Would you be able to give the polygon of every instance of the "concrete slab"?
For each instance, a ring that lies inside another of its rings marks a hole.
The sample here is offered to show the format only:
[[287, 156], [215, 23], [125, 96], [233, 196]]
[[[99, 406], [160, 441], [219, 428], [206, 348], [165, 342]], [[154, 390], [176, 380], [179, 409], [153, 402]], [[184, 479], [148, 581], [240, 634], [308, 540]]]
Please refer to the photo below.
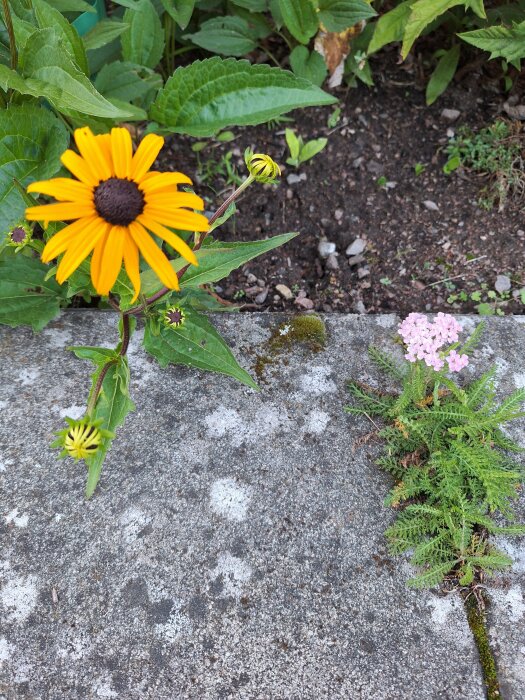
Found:
[[[372, 383], [380, 379], [365, 356], [370, 341], [388, 347], [397, 322], [394, 316], [326, 316], [329, 346], [319, 354], [298, 348], [265, 367], [260, 394], [225, 378], [177, 368], [161, 370], [142, 352], [135, 336], [130, 353], [133, 395], [138, 407], [115, 442], [94, 499], [83, 501], [84, 469], [68, 461], [57, 462], [48, 445], [53, 430], [61, 427], [61, 415], [81, 415], [90, 368], [64, 349], [68, 344], [113, 344], [115, 337], [111, 314], [70, 311], [37, 336], [26, 330], [0, 329], [0, 537], [0, 698], [46, 700], [115, 698], [125, 700], [220, 699], [321, 700], [330, 698], [379, 700], [482, 699], [484, 695], [477, 656], [459, 599], [406, 589], [407, 563], [387, 556], [383, 534], [393, 515], [382, 504], [391, 482], [372, 464], [377, 448], [369, 444], [355, 449], [355, 441], [370, 430], [368, 422], [344, 415], [346, 377], [359, 376]], [[215, 318], [247, 369], [252, 369], [272, 330], [285, 318], [269, 313]], [[492, 320], [479, 365], [499, 357], [503, 385], [510, 385], [522, 371], [516, 350], [525, 339], [525, 328], [510, 319]], [[515, 669], [514, 629], [524, 630], [519, 604], [501, 647], [503, 661]], [[516, 689], [516, 673], [508, 671], [508, 684]]]

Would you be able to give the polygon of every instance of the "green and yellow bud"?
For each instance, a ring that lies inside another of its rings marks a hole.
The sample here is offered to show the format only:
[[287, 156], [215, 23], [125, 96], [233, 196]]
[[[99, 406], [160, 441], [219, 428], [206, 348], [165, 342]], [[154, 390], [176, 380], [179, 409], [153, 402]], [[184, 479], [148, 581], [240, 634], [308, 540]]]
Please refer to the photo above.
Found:
[[88, 416], [84, 416], [81, 420], [76, 420], [66, 417], [68, 427], [57, 432], [58, 437], [56, 441], [52, 443], [52, 447], [58, 447], [62, 448], [61, 457], [69, 456], [78, 461], [81, 459], [86, 460], [95, 455], [101, 445], [104, 438], [113, 438], [114, 434], [100, 427], [102, 420], [91, 420]]
[[254, 153], [248, 148], [245, 152], [244, 156], [246, 165], [249, 172], [253, 179], [259, 182], [266, 183], [272, 183], [281, 175], [281, 171], [280, 167], [268, 154]]
[[25, 221], [21, 221], [9, 230], [6, 237], [6, 244], [12, 247], [15, 247], [17, 251], [20, 250], [30, 242], [32, 238], [32, 227]]
[[186, 314], [180, 306], [174, 305], [166, 308], [162, 313], [163, 320], [165, 325], [172, 328], [177, 328], [181, 327], [184, 323], [186, 318]]

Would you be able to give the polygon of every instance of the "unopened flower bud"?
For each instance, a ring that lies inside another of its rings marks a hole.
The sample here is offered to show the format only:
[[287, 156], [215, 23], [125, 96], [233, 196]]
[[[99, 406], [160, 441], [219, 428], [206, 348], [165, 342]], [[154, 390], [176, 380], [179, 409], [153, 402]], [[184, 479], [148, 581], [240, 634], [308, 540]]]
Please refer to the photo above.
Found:
[[100, 427], [102, 420], [92, 420], [86, 416], [79, 420], [75, 420], [67, 417], [66, 418], [69, 427], [57, 432], [58, 438], [52, 445], [54, 447], [61, 447], [62, 451], [61, 456], [69, 456], [77, 460], [83, 459], [86, 460], [97, 452], [102, 442], [103, 438], [113, 438], [114, 434]]
[[268, 155], [259, 153], [254, 153], [248, 148], [245, 152], [244, 157], [247, 168], [250, 174], [256, 181], [264, 183], [273, 183], [281, 174], [281, 170], [278, 164]]
[[177, 328], [181, 327], [185, 323], [186, 315], [183, 310], [180, 306], [175, 305], [167, 308], [162, 312], [164, 322], [168, 327]]
[[23, 248], [32, 238], [32, 230], [28, 223], [24, 221], [18, 223], [8, 232], [6, 241], [8, 245], [19, 249]]

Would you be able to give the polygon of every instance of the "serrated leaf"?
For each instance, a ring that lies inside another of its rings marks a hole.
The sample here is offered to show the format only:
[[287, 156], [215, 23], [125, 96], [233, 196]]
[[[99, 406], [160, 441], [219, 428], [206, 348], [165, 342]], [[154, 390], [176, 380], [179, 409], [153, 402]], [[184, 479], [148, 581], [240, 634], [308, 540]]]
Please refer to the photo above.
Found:
[[454, 77], [459, 60], [460, 54], [460, 46], [456, 45], [447, 51], [439, 60], [431, 76], [426, 89], [426, 101], [427, 105], [433, 104], [438, 97], [444, 92]]
[[319, 24], [312, 2], [309, 0], [279, 0], [279, 8], [285, 25], [295, 39], [303, 44], [307, 44], [317, 31]]
[[240, 366], [226, 343], [206, 316], [187, 307], [184, 309], [186, 316], [184, 323], [178, 328], [171, 327], [161, 324], [160, 332], [156, 334], [152, 330], [150, 320], [146, 325], [144, 337], [144, 348], [156, 358], [161, 366], [165, 367], [169, 364], [182, 364], [187, 366], [228, 375], [256, 390], [257, 386], [249, 374]]
[[[266, 240], [250, 242], [239, 242], [227, 243], [217, 241], [208, 246], [201, 248], [195, 253], [199, 263], [198, 267], [190, 266], [182, 278], [181, 283], [181, 288], [198, 287], [199, 285], [217, 282], [227, 276], [235, 269], [252, 259], [286, 243], [299, 234], [296, 233], [286, 233]], [[148, 270], [141, 275], [141, 291], [147, 296], [160, 289], [162, 285], [152, 270]], [[177, 272], [187, 263], [179, 258], [170, 263]]]
[[129, 26], [124, 22], [112, 20], [100, 20], [83, 38], [83, 42], [86, 50], [94, 50], [102, 47], [110, 43], [121, 35]]
[[485, 11], [484, 4], [483, 0], [467, 0], [466, 5], [471, 9], [472, 9], [475, 14], [482, 19], [486, 19], [487, 16]]
[[366, 0], [319, 0], [319, 19], [329, 32], [340, 32], [361, 22], [376, 16], [376, 12]]
[[295, 75], [301, 78], [308, 80], [315, 85], [321, 86], [328, 72], [326, 64], [321, 54], [314, 50], [310, 52], [307, 47], [300, 45], [294, 48], [290, 54], [289, 58], [291, 67]]
[[525, 57], [525, 21], [510, 27], [498, 26], [494, 26], [459, 34], [458, 36], [466, 42], [490, 53], [490, 59], [501, 57], [510, 62], [518, 60]]
[[185, 35], [184, 38], [189, 40], [196, 45], [210, 52], [230, 56], [243, 56], [257, 48], [257, 38], [244, 19], [235, 16], [213, 17], [201, 24], [198, 32]]
[[252, 65], [247, 61], [215, 57], [202, 61], [195, 61], [190, 66], [178, 68], [160, 92], [150, 111], [150, 118], [168, 127], [171, 131], [197, 136], [210, 136], [223, 128], [235, 125], [243, 126], [260, 124], [298, 107], [333, 104], [338, 100], [309, 82], [295, 76], [291, 72], [265, 65]]
[[195, 0], [161, 0], [163, 7], [183, 31], [187, 26], [193, 13], [195, 5]]
[[60, 37], [55, 29], [48, 28], [35, 31], [20, 52], [19, 62], [23, 77], [18, 76], [18, 80], [9, 75], [5, 66], [1, 66], [0, 85], [9, 78], [11, 83], [7, 87], [12, 87], [20, 92], [47, 99], [61, 113], [80, 112], [90, 115], [109, 118], [114, 120], [127, 118], [130, 114], [117, 109], [95, 90], [91, 82], [71, 59], [64, 39]]
[[406, 58], [415, 41], [429, 24], [448, 10], [459, 5], [464, 5], [464, 0], [418, 0], [412, 6], [410, 15], [406, 24], [404, 34], [401, 54], [403, 58]]
[[23, 216], [26, 205], [13, 181], [14, 177], [25, 187], [32, 181], [47, 179], [57, 173], [60, 168], [60, 155], [68, 147], [69, 135], [65, 127], [51, 112], [30, 102], [20, 106], [13, 106], [0, 111], [0, 243], [8, 229]]
[[41, 29], [49, 28], [53, 28], [61, 35], [69, 49], [72, 58], [83, 73], [87, 76], [89, 72], [87, 58], [83, 43], [74, 27], [64, 18], [60, 11], [50, 6], [49, 3], [42, 0], [32, 0], [32, 3], [38, 24]]
[[381, 16], [375, 24], [374, 32], [367, 51], [369, 55], [376, 52], [387, 44], [402, 40], [406, 24], [410, 15], [412, 6], [416, 0], [406, 0], [393, 9]]
[[127, 8], [124, 14], [124, 22], [128, 25], [127, 30], [121, 35], [122, 53], [124, 60], [151, 68], [155, 68], [161, 59], [164, 51], [164, 33], [160, 19], [151, 0], [138, 0], [133, 8]]
[[45, 280], [49, 268], [37, 259], [18, 255], [6, 255], [0, 262], [0, 323], [13, 327], [21, 325], [29, 325], [36, 331], [40, 330], [59, 314], [61, 302], [65, 302], [65, 288], [59, 286], [54, 279]]

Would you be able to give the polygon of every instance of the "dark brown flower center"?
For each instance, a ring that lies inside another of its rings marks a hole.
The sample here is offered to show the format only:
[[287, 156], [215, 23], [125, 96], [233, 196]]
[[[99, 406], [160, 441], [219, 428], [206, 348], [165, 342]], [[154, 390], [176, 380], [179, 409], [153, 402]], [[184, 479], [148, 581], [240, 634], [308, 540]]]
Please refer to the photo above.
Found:
[[179, 310], [168, 311], [167, 316], [170, 324], [178, 325], [182, 322], [183, 318], [183, 313]]
[[97, 212], [105, 221], [114, 225], [127, 226], [132, 222], [143, 212], [144, 206], [144, 196], [135, 183], [126, 179], [116, 178], [111, 178], [100, 183], [96, 188], [94, 192], [94, 201]]
[[20, 243], [24, 241], [26, 237], [26, 231], [21, 227], [15, 227], [11, 232], [11, 238], [12, 242], [16, 243]]

